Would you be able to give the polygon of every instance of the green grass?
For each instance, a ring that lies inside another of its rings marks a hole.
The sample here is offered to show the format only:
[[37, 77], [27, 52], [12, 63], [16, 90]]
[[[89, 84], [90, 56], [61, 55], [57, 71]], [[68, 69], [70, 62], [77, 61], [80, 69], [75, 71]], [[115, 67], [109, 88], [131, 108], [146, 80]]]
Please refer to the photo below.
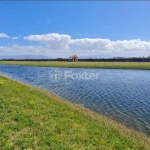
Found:
[[62, 67], [79, 68], [102, 68], [119, 69], [139, 69], [150, 70], [150, 63], [148, 62], [57, 62], [51, 61], [37, 62], [33, 61], [35, 62], [27, 61], [0, 61], [0, 64], [4, 64], [17, 65], [34, 66], [38, 66], [53, 67]]
[[53, 94], [37, 88], [14, 81], [5, 77], [0, 76], [0, 149], [5, 150], [19, 150], [24, 149], [29, 150], [33, 149], [38, 150], [101, 150], [146, 150], [150, 149], [150, 139], [144, 135], [137, 132], [129, 129], [107, 118], [82, 107], [68, 102], [61, 98]]

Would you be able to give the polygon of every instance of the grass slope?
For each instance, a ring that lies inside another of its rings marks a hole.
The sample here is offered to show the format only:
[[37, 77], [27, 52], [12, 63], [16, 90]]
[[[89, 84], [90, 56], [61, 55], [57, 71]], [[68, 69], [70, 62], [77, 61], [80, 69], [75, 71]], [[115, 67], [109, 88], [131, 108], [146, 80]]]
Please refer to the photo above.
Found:
[[34, 66], [38, 66], [53, 67], [62, 67], [79, 68], [102, 68], [119, 69], [139, 69], [150, 70], [150, 63], [148, 62], [58, 62], [50, 61], [42, 62], [20, 61], [0, 61], [0, 64], [4, 64], [17, 65]]
[[24, 149], [28, 150], [35, 149], [44, 150], [48, 149], [53, 150], [115, 150], [148, 150], [150, 146], [150, 139], [143, 135], [135, 131], [133, 131], [105, 117], [81, 107], [77, 105], [74, 105], [53, 94], [37, 88], [14, 81], [5, 77], [0, 76], [0, 140], [0, 149], [5, 150], [17, 150]]

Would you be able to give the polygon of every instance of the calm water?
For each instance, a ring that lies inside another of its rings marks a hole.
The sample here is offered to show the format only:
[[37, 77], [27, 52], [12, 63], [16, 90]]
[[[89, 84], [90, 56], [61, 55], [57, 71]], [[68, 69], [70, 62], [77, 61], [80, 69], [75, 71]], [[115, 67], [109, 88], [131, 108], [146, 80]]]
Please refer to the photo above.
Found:
[[59, 81], [50, 79], [50, 72], [56, 68], [42, 67], [34, 67], [18, 66], [0, 65], [0, 73], [23, 82], [29, 83], [36, 86], [41, 87], [59, 95], [64, 98], [74, 103], [76, 103], [99, 113], [107, 116], [119, 122], [146, 134], [150, 136], [150, 75], [150, 71], [138, 70], [125, 70], [119, 69], [121, 70], [113, 69], [72, 69], [60, 68], [59, 70], [63, 75], [65, 71], [70, 71], [74, 73], [82, 73], [86, 72], [88, 74], [92, 73], [94, 74], [99, 73], [98, 79], [94, 80], [76, 79], [70, 79], [72, 78], [65, 79], [64, 75]]

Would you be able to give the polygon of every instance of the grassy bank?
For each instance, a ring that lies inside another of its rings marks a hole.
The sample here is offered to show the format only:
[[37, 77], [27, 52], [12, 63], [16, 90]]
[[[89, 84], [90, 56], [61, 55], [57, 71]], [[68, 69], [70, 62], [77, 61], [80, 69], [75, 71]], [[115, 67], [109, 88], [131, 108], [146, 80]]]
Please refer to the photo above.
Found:
[[1, 120], [0, 125], [0, 149], [9, 149], [13, 150], [28, 149], [36, 149], [43, 150], [47, 149], [56, 150], [80, 150], [78, 149], [87, 150], [144, 150], [149, 149], [150, 145], [150, 139], [143, 135], [135, 131], [133, 131], [107, 118], [77, 105], [74, 105], [53, 94], [40, 89], [35, 88], [9, 79], [4, 77], [0, 76], [0, 116]]
[[51, 61], [39, 62], [31, 61], [33, 62], [29, 61], [0, 61], [0, 64], [4, 64], [17, 65], [34, 66], [38, 66], [53, 67], [62, 67], [79, 68], [102, 68], [119, 69], [141, 69], [150, 70], [150, 63], [148, 62], [57, 62]]

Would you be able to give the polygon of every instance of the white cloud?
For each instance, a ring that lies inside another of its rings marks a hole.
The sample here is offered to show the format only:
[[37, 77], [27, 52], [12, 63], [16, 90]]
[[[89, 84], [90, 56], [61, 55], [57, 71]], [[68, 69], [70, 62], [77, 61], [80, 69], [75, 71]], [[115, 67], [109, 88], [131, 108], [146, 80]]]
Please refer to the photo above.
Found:
[[85, 38], [83, 39], [73, 39], [70, 41], [70, 45], [71, 44], [79, 48], [79, 49], [90, 50], [103, 50], [110, 49], [106, 47], [111, 41], [108, 39], [99, 39], [101, 38], [93, 39]]
[[58, 49], [64, 49], [62, 48], [67, 49], [70, 47], [68, 46], [70, 39], [71, 41], [71, 37], [68, 35], [53, 33], [49, 34], [39, 35], [31, 35], [23, 38], [28, 40], [31, 41], [35, 41], [46, 44], [49, 48], [53, 50]]
[[93, 39], [89, 38], [77, 39], [71, 39], [71, 36], [62, 34], [52, 33], [53, 34], [37, 35], [31, 35], [23, 38], [31, 41], [35, 41], [46, 44], [47, 45], [52, 49], [56, 49], [67, 48], [80, 50], [93, 51], [110, 51], [108, 50], [115, 51], [119, 50], [126, 51], [130, 50], [132, 51], [136, 51], [140, 50], [144, 51], [146, 50], [150, 50], [150, 42], [143, 41], [139, 39], [126, 40], [122, 40], [112, 41], [108, 39], [97, 38]]
[[53, 34], [35, 35], [30, 35], [23, 38], [30, 41], [35, 41], [39, 43], [42, 43], [41, 46], [34, 46], [32, 42], [30, 46], [19, 46], [15, 45], [10, 47], [4, 46], [6, 47], [0, 47], [0, 51], [3, 52], [13, 54], [15, 53], [24, 55], [28, 54], [37, 55], [45, 55], [51, 57], [68, 57], [69, 55], [76, 54], [80, 56], [95, 57], [110, 57], [119, 56], [130, 57], [149, 56], [150, 54], [150, 42], [138, 39], [126, 40], [121, 40], [113, 41], [109, 39], [95, 38], [72, 39], [70, 35], [51, 33]]
[[0, 38], [4, 38], [16, 40], [19, 38], [17, 37], [11, 37], [4, 33], [0, 33]]
[[0, 52], [10, 53], [17, 54], [34, 54], [35, 52], [38, 53], [43, 52], [41, 51], [45, 48], [41, 46], [22, 46], [14, 45], [9, 47], [7, 46], [0, 46]]
[[[56, 50], [58, 51], [51, 50], [46, 46], [24, 46], [15, 45], [11, 46], [0, 46], [0, 52], [1, 56], [12, 56], [10, 55], [14, 56], [14, 55], [16, 56], [21, 55], [25, 56], [26, 55], [42, 55], [50, 58], [59, 57], [63, 56], [64, 52], [67, 53], [67, 49], [66, 51], [64, 50]], [[68, 57], [70, 55], [69, 53]], [[64, 56], [65, 58], [65, 55]]]
[[87, 39], [78, 39], [72, 40], [71, 44], [73, 44], [77, 46], [78, 46], [79, 49], [92, 50], [101, 51], [105, 50], [106, 51], [112, 50], [110, 51], [139, 51], [139, 50], [143, 51], [148, 50], [150, 51], [150, 42], [143, 41], [138, 39], [129, 40], [127, 41], [128, 40], [118, 41], [120, 40], [116, 41], [111, 41], [108, 39], [99, 39], [101, 38], [93, 39], [89, 39], [85, 38]]
[[0, 33], [0, 38], [10, 38], [8, 35], [4, 33]]

